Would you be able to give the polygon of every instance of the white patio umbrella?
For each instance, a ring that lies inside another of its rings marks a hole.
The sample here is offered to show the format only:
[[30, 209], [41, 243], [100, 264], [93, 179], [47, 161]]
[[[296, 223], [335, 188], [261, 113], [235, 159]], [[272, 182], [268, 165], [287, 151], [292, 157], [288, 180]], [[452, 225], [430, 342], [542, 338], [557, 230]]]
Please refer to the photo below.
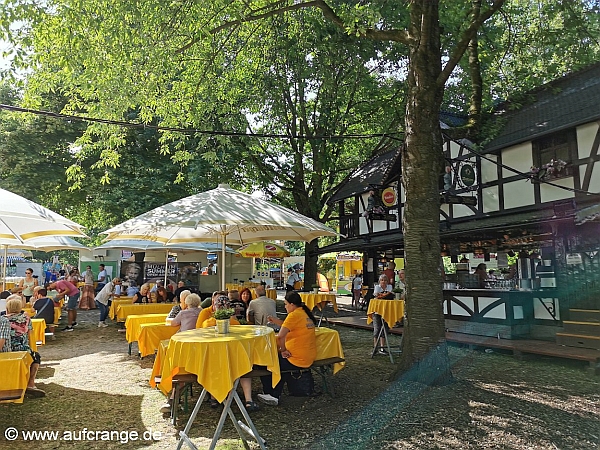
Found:
[[[178, 200], [154, 209], [103, 232], [108, 234], [109, 239], [146, 239], [172, 244], [190, 242], [214, 242], [220, 240], [222, 244], [222, 260], [224, 264], [226, 243], [233, 245], [242, 245], [250, 242], [266, 240], [279, 240], [310, 241], [321, 236], [334, 236], [338, 234], [334, 230], [317, 221], [284, 207], [253, 197], [222, 184], [215, 189]], [[225, 271], [221, 269], [221, 287], [225, 287]]]
[[47, 236], [28, 240], [21, 247], [27, 249], [31, 249], [49, 252], [59, 250], [90, 250], [90, 248], [71, 238], [66, 236]]
[[36, 238], [52, 236], [86, 236], [82, 226], [32, 201], [4, 189], [0, 189], [0, 245], [3, 249], [5, 257], [3, 261], [2, 282], [4, 288], [6, 273], [6, 254], [9, 247], [17, 248]]

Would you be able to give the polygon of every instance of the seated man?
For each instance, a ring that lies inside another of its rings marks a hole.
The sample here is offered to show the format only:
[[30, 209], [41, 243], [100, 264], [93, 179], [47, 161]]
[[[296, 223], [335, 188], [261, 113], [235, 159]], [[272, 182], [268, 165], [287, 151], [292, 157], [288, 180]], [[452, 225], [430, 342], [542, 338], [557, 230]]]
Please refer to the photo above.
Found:
[[258, 297], [250, 302], [246, 314], [247, 320], [249, 324], [264, 325], [270, 326], [275, 328], [279, 328], [273, 323], [268, 321], [268, 316], [276, 317], [276, 302], [266, 296], [266, 290], [264, 286], [261, 285], [255, 288], [255, 290]]
[[47, 297], [47, 291], [44, 287], [37, 286], [34, 290], [34, 298], [33, 307], [36, 311], [35, 318], [43, 318], [45, 321], [49, 332], [54, 333], [54, 310], [55, 302], [51, 299]]

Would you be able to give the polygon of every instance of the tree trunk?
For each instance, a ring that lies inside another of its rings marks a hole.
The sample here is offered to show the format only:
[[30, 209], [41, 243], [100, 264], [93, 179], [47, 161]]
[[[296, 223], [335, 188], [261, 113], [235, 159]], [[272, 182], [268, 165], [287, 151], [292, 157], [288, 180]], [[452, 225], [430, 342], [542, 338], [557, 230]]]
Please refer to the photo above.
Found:
[[315, 253], [318, 248], [318, 238], [310, 242], [305, 243], [305, 252], [304, 275], [304, 286], [305, 290], [309, 290], [313, 284], [317, 283], [317, 263], [318, 257]]
[[409, 46], [410, 56], [406, 113], [406, 147], [402, 157], [402, 180], [406, 194], [404, 218], [404, 232], [407, 290], [407, 324], [405, 328], [400, 366], [397, 376], [410, 369], [411, 378], [430, 384], [445, 384], [452, 379], [446, 345], [440, 265], [439, 218], [440, 211], [438, 177], [431, 175], [441, 173], [442, 163], [442, 139], [439, 121], [439, 116], [444, 86], [437, 86], [441, 68], [438, 3], [434, 0], [426, 2], [412, 2], [410, 35], [413, 40]]

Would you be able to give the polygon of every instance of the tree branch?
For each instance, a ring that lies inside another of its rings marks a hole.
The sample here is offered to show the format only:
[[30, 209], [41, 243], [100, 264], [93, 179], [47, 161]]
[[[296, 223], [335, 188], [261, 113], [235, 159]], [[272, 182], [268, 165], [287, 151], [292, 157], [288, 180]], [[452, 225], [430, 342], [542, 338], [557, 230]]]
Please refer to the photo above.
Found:
[[[260, 14], [251, 14], [242, 18], [225, 22], [209, 31], [210, 34], [215, 34], [225, 29], [242, 24], [260, 20], [282, 14], [288, 12], [311, 7], [315, 7], [321, 10], [324, 16], [340, 28], [347, 32], [347, 27], [343, 21], [324, 0], [313, 0], [300, 3], [295, 3], [291, 5], [277, 8]], [[408, 45], [409, 41], [407, 32], [403, 30], [384, 30], [368, 29], [363, 32], [359, 32], [359, 37], [364, 37], [372, 40], [383, 41], [390, 41], [399, 42]], [[174, 52], [180, 54], [185, 52], [200, 40], [202, 36], [198, 36]], [[278, 5], [282, 3], [280, 0], [272, 5]], [[265, 9], [266, 7], [260, 8]]]
[[468, 28], [464, 32], [451, 55], [446, 65], [441, 72], [437, 80], [437, 84], [440, 88], [445, 84], [454, 69], [464, 54], [471, 40], [484, 22], [488, 19], [502, 7], [506, 0], [494, 0], [492, 6], [487, 10], [481, 14], [475, 15]]

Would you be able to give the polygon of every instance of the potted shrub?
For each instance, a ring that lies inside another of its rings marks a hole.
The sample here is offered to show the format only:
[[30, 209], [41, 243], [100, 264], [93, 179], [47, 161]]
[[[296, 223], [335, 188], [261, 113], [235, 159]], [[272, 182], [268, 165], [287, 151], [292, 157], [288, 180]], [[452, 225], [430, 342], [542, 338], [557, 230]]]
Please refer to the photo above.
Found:
[[224, 308], [222, 309], [218, 309], [214, 311], [213, 316], [216, 321], [216, 329], [217, 333], [224, 334], [229, 333], [230, 317], [235, 313], [234, 309], [230, 308]]
[[316, 283], [312, 285], [312, 289], [314, 294], [318, 294], [319, 292], [320, 285], [317, 283]]
[[394, 288], [393, 291], [396, 300], [400, 300], [404, 289], [396, 287], [398, 288]]

